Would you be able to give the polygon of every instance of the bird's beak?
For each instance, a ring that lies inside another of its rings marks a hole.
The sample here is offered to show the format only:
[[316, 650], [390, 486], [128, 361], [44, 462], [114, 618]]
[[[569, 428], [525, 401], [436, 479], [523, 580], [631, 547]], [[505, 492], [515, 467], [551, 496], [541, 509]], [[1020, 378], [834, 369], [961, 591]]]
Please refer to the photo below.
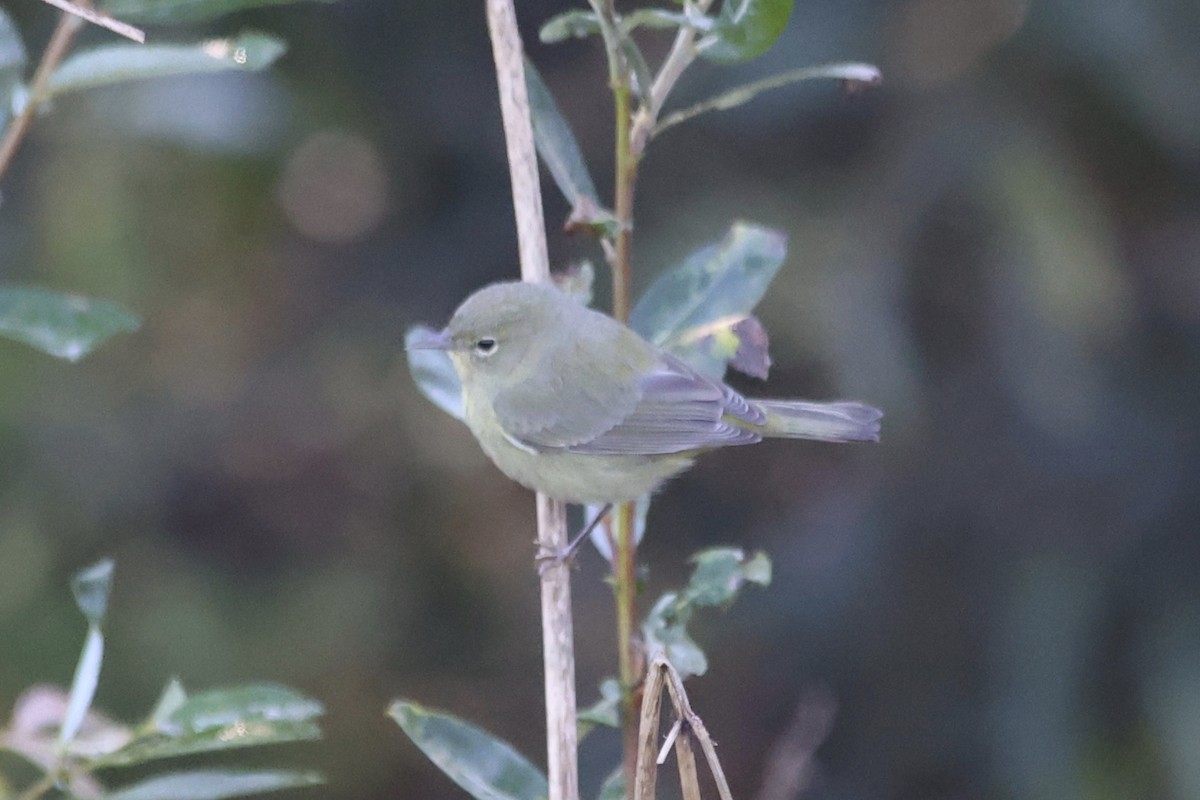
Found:
[[431, 349], [448, 351], [454, 349], [454, 344], [446, 330], [436, 331], [426, 328], [418, 328], [411, 333], [406, 344], [406, 350]]

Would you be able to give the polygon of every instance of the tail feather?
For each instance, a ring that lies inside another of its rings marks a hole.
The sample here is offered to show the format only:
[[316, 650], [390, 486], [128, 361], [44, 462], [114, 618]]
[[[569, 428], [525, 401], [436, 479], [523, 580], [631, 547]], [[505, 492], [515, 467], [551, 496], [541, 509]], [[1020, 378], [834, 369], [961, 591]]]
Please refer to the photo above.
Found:
[[824, 403], [793, 400], [756, 400], [751, 402], [766, 413], [767, 419], [761, 434], [768, 437], [799, 438], [835, 442], [858, 441], [879, 441], [881, 410], [856, 402], [840, 402]]

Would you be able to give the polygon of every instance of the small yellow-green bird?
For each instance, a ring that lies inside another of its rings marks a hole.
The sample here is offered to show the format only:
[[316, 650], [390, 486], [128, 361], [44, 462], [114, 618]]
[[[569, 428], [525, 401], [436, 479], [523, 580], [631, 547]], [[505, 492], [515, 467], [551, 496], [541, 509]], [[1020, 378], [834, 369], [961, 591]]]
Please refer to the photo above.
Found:
[[861, 403], [747, 399], [726, 384], [701, 375], [678, 358], [654, 346], [613, 318], [588, 308], [551, 285], [503, 281], [478, 290], [460, 305], [443, 331], [410, 343], [409, 347], [447, 350], [461, 381], [466, 423], [488, 456], [503, 473], [524, 486], [568, 503], [609, 504], [636, 500], [690, 466], [699, 453], [717, 447], [752, 444], [769, 437], [812, 439], [836, 442], [878, 440], [881, 411]]

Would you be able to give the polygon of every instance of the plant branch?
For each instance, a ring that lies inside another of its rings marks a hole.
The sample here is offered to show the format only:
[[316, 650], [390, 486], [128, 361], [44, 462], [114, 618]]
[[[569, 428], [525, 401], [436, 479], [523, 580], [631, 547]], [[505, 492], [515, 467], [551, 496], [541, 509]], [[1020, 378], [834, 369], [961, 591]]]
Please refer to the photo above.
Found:
[[[686, 69], [696, 57], [695, 40], [697, 32], [695, 28], [686, 25], [679, 28], [671, 49], [662, 64], [648, 93], [649, 105], [640, 109], [634, 121], [631, 137], [632, 148], [635, 154], [640, 155], [654, 130], [659, 115], [670, 93]], [[697, 0], [693, 3], [685, 1], [685, 8], [699, 15], [705, 14], [714, 0]]]
[[87, 21], [130, 39], [140, 44], [145, 43], [145, 34], [143, 30], [115, 19], [108, 15], [93, 10], [86, 5], [70, 2], [70, 0], [42, 0], [45, 2], [65, 12], [78, 16]]
[[862, 87], [873, 87], [878, 85], [882, 79], [879, 69], [873, 65], [861, 63], [841, 63], [799, 68], [764, 79], [743, 85], [663, 117], [649, 132], [652, 139], [667, 129], [703, 113], [734, 108], [748, 102], [761, 92], [808, 80], [826, 78], [838, 79]]
[[[529, 102], [525, 83], [523, 50], [519, 36], [513, 0], [486, 0], [487, 20], [493, 48], [511, 178], [519, 246], [522, 278], [527, 281], [549, 281], [549, 271], [544, 219]], [[577, 727], [569, 561], [550, 562], [540, 571], [547, 731], [547, 762], [550, 800], [578, 800]], [[544, 552], [563, 552], [568, 543], [565, 506], [539, 493], [537, 499], [538, 543]]]
[[0, 144], [0, 178], [6, 173], [19, 146], [27, 132], [36, 111], [45, 98], [51, 77], [69, 50], [84, 22], [79, 16], [64, 12], [58, 22], [34, 75], [24, 107], [9, 125]]

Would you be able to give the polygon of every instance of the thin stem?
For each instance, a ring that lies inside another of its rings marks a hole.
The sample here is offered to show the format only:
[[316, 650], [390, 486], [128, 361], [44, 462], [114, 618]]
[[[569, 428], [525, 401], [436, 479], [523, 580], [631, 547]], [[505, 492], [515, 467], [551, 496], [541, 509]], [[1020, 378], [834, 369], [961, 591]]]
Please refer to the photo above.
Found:
[[[74, 14], [63, 12], [35, 72], [24, 108], [8, 127], [0, 144], [0, 178], [6, 173], [19, 146], [28, 130], [34, 115], [46, 96], [51, 77], [69, 50], [78, 32], [84, 24], [83, 20]], [[91, 3], [79, 3], [85, 6]]]
[[612, 269], [613, 293], [613, 316], [620, 321], [627, 322], [631, 308], [631, 295], [633, 207], [638, 160], [631, 150], [630, 141], [631, 110], [630, 105], [631, 91], [627, 82], [614, 87], [616, 126], [615, 162], [616, 174], [614, 210], [618, 225]]
[[614, 564], [618, 647], [618, 671], [621, 696], [624, 765], [628, 787], [633, 785], [637, 762], [639, 720], [636, 712], [640, 704], [637, 688], [641, 678], [637, 665], [634, 634], [636, 617], [636, 596], [637, 592], [636, 555], [637, 546], [634, 536], [635, 505], [627, 503], [618, 507], [615, 519], [617, 536], [616, 560]]
[[[530, 109], [525, 82], [523, 48], [520, 41], [513, 0], [486, 0], [488, 28], [493, 47], [516, 218], [522, 278], [528, 281], [549, 281], [549, 272], [544, 219]], [[550, 800], [578, 800], [577, 727], [572, 618], [569, 563], [564, 560], [540, 570], [547, 737], [548, 788]], [[560, 552], [568, 545], [565, 504], [537, 494], [538, 543], [543, 552]]]
[[[686, 69], [696, 57], [695, 41], [697, 32], [693, 27], [683, 26], [678, 30], [670, 51], [660, 67], [648, 94], [649, 99], [648, 107], [641, 109], [635, 119], [631, 137], [631, 141], [634, 154], [640, 156], [654, 129], [659, 115], [670, 93]], [[692, 9], [698, 14], [704, 14], [712, 4], [713, 0], [696, 0]]]

